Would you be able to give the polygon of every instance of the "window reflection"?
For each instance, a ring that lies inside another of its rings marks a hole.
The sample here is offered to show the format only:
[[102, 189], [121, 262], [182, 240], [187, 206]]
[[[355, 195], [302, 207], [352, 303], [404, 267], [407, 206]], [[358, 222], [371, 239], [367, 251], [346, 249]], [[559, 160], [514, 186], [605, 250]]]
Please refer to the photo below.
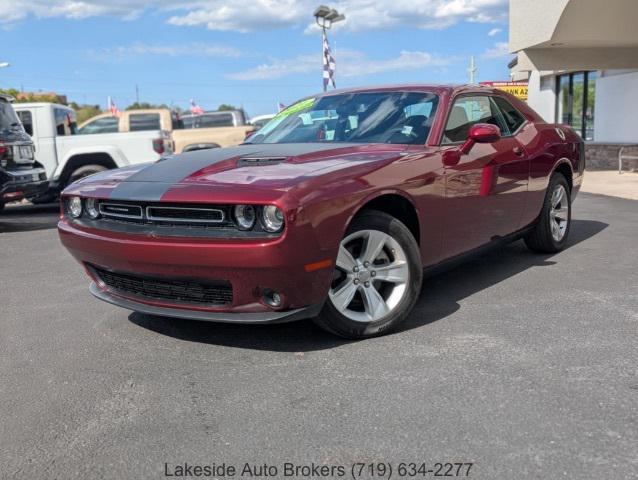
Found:
[[556, 121], [570, 126], [584, 139], [590, 141], [594, 139], [594, 116], [595, 94], [595, 83], [597, 76], [597, 72], [575, 72], [558, 76], [556, 86]]

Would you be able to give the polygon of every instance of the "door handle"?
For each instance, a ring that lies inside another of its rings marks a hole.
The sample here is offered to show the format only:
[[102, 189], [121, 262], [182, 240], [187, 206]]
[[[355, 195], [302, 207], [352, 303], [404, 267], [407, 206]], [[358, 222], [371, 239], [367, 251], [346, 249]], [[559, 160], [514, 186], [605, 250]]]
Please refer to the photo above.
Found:
[[525, 152], [524, 151], [522, 148], [517, 146], [513, 148], [513, 153], [516, 155], [521, 157], [524, 156]]

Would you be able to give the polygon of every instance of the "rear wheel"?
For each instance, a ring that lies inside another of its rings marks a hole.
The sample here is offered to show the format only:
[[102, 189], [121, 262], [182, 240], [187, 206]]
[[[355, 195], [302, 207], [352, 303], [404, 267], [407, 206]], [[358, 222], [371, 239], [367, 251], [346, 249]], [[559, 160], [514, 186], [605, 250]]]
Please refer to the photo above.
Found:
[[524, 237], [525, 244], [533, 251], [541, 253], [554, 253], [563, 249], [566, 243], [571, 224], [571, 199], [569, 186], [565, 177], [561, 173], [556, 173], [551, 177], [540, 216], [533, 230]]
[[85, 165], [78, 168], [73, 171], [68, 178], [67, 185], [72, 183], [83, 178], [96, 173], [102, 172], [107, 170], [107, 168], [101, 165], [93, 164], [91, 165]]
[[332, 281], [325, 306], [315, 322], [326, 330], [346, 338], [367, 338], [388, 332], [407, 318], [419, 296], [422, 280], [422, 267], [418, 245], [408, 228], [396, 218], [379, 211], [366, 211], [354, 219], [341, 242]]

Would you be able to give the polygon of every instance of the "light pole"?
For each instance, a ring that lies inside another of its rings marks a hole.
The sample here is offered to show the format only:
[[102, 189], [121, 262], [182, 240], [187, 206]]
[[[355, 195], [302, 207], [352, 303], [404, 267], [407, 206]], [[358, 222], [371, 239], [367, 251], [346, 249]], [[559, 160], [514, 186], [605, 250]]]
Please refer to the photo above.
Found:
[[327, 32], [331, 27], [333, 23], [345, 20], [345, 15], [341, 14], [335, 9], [328, 7], [324, 5], [320, 5], [313, 13], [317, 24], [322, 30], [322, 59], [324, 71], [323, 90], [327, 91], [327, 86], [330, 80], [334, 83], [334, 72], [333, 68], [330, 64], [330, 60], [332, 56], [329, 49], [327, 39]]
[[471, 56], [470, 61], [470, 65], [468, 69], [467, 70], [469, 74], [469, 83], [474, 85], [475, 81], [475, 77], [478, 70], [477, 66], [476, 68], [475, 60], [474, 56]]

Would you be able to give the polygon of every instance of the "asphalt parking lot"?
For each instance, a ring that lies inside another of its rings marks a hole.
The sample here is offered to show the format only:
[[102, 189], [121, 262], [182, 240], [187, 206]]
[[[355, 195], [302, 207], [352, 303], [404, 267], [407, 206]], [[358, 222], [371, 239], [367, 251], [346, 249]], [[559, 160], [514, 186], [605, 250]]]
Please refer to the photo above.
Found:
[[638, 472], [638, 202], [582, 193], [576, 202], [569, 249], [555, 256], [534, 256], [520, 241], [427, 280], [415, 311], [400, 333], [363, 342], [346, 342], [328, 335], [309, 322], [270, 326], [239, 326], [182, 321], [134, 314], [91, 298], [84, 273], [60, 245], [55, 227], [57, 207], [11, 206], [0, 218], [1, 312], [0, 319], [0, 477], [17, 479], [164, 478], [165, 464], [281, 464], [285, 462], [350, 465], [354, 462], [474, 462], [470, 478], [509, 479], [528, 478], [635, 479]]

